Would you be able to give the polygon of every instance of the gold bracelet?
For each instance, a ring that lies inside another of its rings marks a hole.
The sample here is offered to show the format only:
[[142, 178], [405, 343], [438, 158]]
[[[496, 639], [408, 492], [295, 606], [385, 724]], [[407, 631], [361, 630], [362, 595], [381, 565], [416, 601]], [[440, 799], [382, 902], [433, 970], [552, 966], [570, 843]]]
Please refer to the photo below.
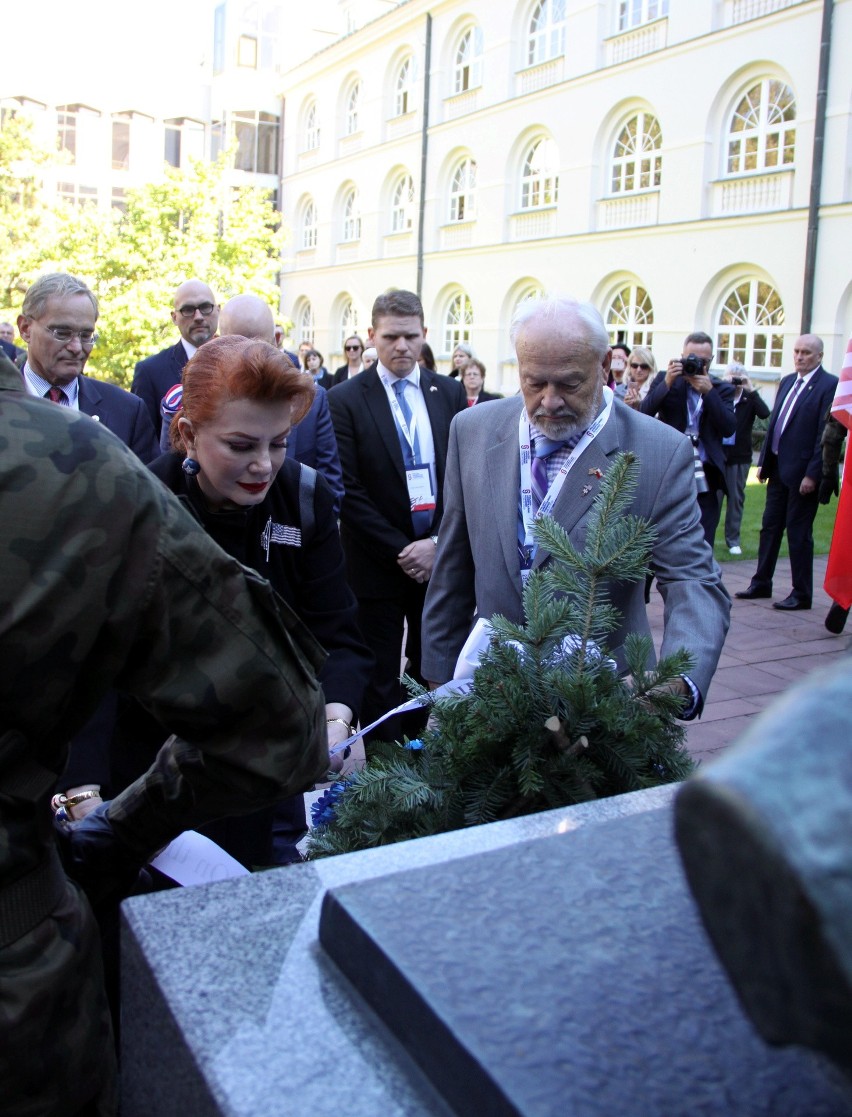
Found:
[[353, 736], [355, 731], [351, 723], [342, 718], [331, 718], [327, 719], [327, 725], [338, 723], [344, 726], [347, 731], [347, 737]]

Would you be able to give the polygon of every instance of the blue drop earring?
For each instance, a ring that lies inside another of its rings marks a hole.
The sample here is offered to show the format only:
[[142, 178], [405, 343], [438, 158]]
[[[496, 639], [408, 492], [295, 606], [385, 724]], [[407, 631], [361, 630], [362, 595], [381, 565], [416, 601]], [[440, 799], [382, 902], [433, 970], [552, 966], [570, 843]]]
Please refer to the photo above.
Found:
[[187, 456], [182, 463], [182, 470], [189, 476], [196, 476], [201, 470], [200, 462], [191, 457]]

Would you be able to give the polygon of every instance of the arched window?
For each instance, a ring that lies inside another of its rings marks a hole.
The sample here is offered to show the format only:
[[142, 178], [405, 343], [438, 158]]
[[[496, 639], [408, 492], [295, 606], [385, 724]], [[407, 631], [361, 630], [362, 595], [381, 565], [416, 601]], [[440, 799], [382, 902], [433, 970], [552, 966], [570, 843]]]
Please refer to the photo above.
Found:
[[540, 64], [563, 55], [565, 50], [565, 0], [540, 0], [534, 7], [530, 21], [527, 39], [527, 65]]
[[346, 193], [343, 204], [343, 241], [347, 242], [359, 240], [361, 232], [361, 222], [357, 190], [353, 187]]
[[299, 345], [303, 342], [307, 342], [312, 345], [314, 344], [315, 328], [315, 324], [313, 310], [310, 302], [306, 299], [300, 308], [297, 316], [298, 328], [298, 335]]
[[652, 347], [654, 314], [652, 303], [646, 289], [635, 284], [627, 284], [615, 293], [606, 312], [605, 319], [608, 332], [613, 342], [620, 340], [631, 347], [638, 345]]
[[314, 151], [319, 147], [320, 135], [318, 112], [317, 104], [314, 100], [308, 107], [305, 116], [304, 141], [304, 151]]
[[444, 321], [444, 352], [450, 354], [460, 341], [470, 341], [471, 331], [473, 324], [473, 311], [471, 302], [468, 296], [462, 292], [453, 297], [448, 306]]
[[535, 141], [528, 150], [524, 161], [521, 185], [521, 210], [555, 205], [558, 197], [558, 152], [555, 143], [547, 138]]
[[347, 95], [346, 102], [344, 129], [346, 135], [353, 135], [359, 131], [359, 111], [360, 105], [361, 85], [360, 81], [355, 81], [351, 86]]
[[625, 123], [619, 134], [614, 147], [611, 171], [611, 193], [629, 193], [659, 187], [661, 180], [661, 154], [662, 136], [658, 122], [653, 115], [640, 111]]
[[776, 290], [769, 283], [754, 278], [737, 283], [725, 298], [720, 310], [716, 334], [716, 360], [721, 366], [736, 361], [753, 368], [778, 368], [782, 366], [783, 347], [784, 307]]
[[414, 106], [413, 97], [413, 80], [414, 72], [413, 59], [410, 55], [403, 61], [398, 69], [395, 90], [395, 115], [400, 116], [412, 111]]
[[455, 55], [453, 92], [457, 94], [480, 86], [482, 82], [482, 64], [483, 42], [482, 31], [477, 25], [466, 30], [461, 37]]
[[358, 312], [350, 298], [344, 305], [341, 315], [340, 324], [341, 345], [347, 337], [358, 333]]
[[727, 138], [727, 173], [732, 175], [765, 170], [793, 164], [795, 153], [795, 134], [796, 102], [791, 88], [777, 79], [766, 78], [754, 86], [741, 98], [732, 115]]
[[304, 206], [302, 214], [301, 229], [301, 249], [312, 249], [316, 247], [317, 241], [317, 217], [315, 204], [312, 199], [309, 199]]
[[668, 0], [619, 0], [618, 9], [618, 31], [626, 31], [667, 15], [669, 6]]
[[393, 233], [406, 232], [412, 229], [414, 222], [414, 203], [415, 199], [414, 184], [412, 176], [406, 173], [399, 177], [393, 191], [391, 213], [391, 229]]
[[449, 222], [471, 221], [475, 219], [475, 197], [477, 166], [476, 162], [469, 157], [465, 157], [457, 167], [451, 180], [450, 195]]

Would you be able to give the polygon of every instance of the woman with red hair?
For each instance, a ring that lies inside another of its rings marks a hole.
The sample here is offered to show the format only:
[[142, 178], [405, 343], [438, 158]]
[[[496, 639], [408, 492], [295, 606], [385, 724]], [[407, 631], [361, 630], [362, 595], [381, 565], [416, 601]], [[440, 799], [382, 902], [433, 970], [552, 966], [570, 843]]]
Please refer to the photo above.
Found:
[[[347, 583], [332, 494], [322, 476], [286, 456], [288, 433], [309, 409], [314, 393], [313, 381], [295, 368], [285, 354], [266, 342], [226, 335], [201, 346], [184, 368], [182, 405], [169, 427], [174, 451], [158, 458], [150, 467], [224, 550], [268, 579], [329, 655], [318, 676], [325, 695], [329, 748], [342, 744], [351, 735], [373, 660], [357, 628], [355, 599]], [[246, 819], [221, 819], [207, 832], [247, 866], [270, 864], [271, 829], [268, 816], [247, 827]], [[114, 768], [128, 751], [127, 735], [138, 736], [138, 728], [121, 718], [118, 748], [113, 749]], [[303, 801], [300, 796], [288, 801], [296, 832], [304, 829]], [[289, 842], [283, 842], [274, 861], [298, 859]]]

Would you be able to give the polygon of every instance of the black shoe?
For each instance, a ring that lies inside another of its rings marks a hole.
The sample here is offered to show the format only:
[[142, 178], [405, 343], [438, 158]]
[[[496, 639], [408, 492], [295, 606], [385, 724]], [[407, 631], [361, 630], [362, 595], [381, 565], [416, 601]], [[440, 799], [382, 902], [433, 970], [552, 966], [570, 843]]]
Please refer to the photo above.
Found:
[[849, 609], [845, 609], [835, 602], [831, 607], [825, 619], [824, 623], [827, 630], [834, 634], [840, 634], [843, 630], [849, 613]]
[[736, 592], [734, 596], [739, 599], [744, 599], [748, 600], [757, 599], [770, 598], [772, 594], [771, 589], [750, 585], [746, 590], [742, 591]]
[[798, 598], [791, 594], [782, 601], [773, 602], [773, 608], [779, 610], [785, 611], [806, 610], [810, 610], [812, 606], [810, 600]]

